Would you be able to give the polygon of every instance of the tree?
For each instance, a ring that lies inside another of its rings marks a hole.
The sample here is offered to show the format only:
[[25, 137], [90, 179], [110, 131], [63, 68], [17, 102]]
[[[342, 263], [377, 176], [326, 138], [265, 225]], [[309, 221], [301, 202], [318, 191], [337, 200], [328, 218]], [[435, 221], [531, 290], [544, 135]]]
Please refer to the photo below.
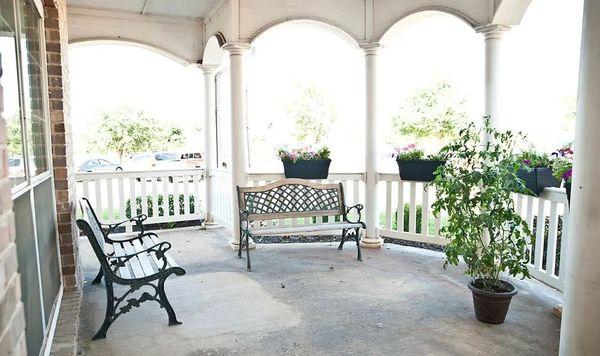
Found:
[[178, 147], [184, 144], [184, 138], [182, 129], [164, 123], [160, 123], [153, 117], [141, 110], [134, 110], [130, 108], [124, 107], [119, 109], [102, 113], [88, 140], [88, 152], [97, 151], [102, 153], [115, 152], [119, 155], [119, 158], [122, 163], [124, 156], [135, 153], [147, 151], [162, 150]]
[[443, 141], [455, 138], [459, 129], [466, 123], [467, 114], [464, 108], [465, 100], [457, 95], [451, 85], [445, 81], [441, 81], [432, 86], [419, 89], [402, 103], [397, 114], [392, 118], [393, 132], [394, 136], [410, 136], [416, 139], [434, 138]]
[[19, 116], [18, 114], [14, 114], [13, 116], [6, 118], [7, 142], [9, 154], [11, 157], [23, 155], [21, 127]]
[[331, 98], [320, 88], [315, 84], [309, 84], [298, 86], [298, 95], [286, 108], [289, 117], [294, 121], [295, 125], [293, 134], [297, 141], [309, 144], [318, 145], [326, 139], [331, 128], [336, 119], [334, 106]]

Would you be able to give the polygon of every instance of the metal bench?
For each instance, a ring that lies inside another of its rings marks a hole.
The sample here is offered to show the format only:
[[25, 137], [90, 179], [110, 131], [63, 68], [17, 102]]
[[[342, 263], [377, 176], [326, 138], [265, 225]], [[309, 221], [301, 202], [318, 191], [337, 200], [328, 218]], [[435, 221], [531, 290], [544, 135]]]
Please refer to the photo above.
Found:
[[[363, 207], [360, 203], [349, 208], [345, 204], [342, 184], [322, 184], [300, 179], [284, 179], [273, 183], [262, 186], [250, 187], [237, 187], [240, 216], [240, 239], [238, 257], [242, 257], [242, 247], [245, 243], [247, 259], [247, 269], [251, 271], [251, 266], [249, 250], [249, 240], [252, 236], [269, 235], [284, 235], [298, 233], [307, 233], [337, 230], [343, 231], [338, 249], [342, 250], [345, 241], [352, 238], [356, 240], [358, 254], [357, 259], [362, 261], [360, 245], [360, 228], [366, 228], [364, 223], [360, 221]], [[312, 224], [284, 226], [261, 226], [260, 222], [275, 219], [324, 217], [339, 216], [339, 222], [323, 222]], [[347, 216], [351, 210], [355, 210], [358, 217], [356, 221], [350, 221]]]
[[[109, 244], [111, 245], [116, 242], [124, 242], [128, 240], [138, 239], [145, 235], [145, 228], [143, 224], [146, 219], [148, 218], [146, 214], [141, 214], [119, 222], [111, 224], [104, 223], [99, 220], [91, 204], [87, 198], [84, 197], [79, 200], [80, 208], [83, 213], [89, 212], [88, 218], [93, 220], [99, 226], [103, 236], [105, 244]], [[135, 237], [127, 239], [120, 239], [114, 240], [109, 236], [124, 224], [132, 221], [138, 229], [138, 235]], [[100, 267], [97, 275], [92, 282], [92, 284], [99, 284], [103, 275], [102, 267]]]
[[[133, 238], [121, 240], [111, 240], [111, 243], [105, 243], [106, 236], [94, 217], [91, 206], [84, 206], [84, 219], [78, 219], [77, 224], [79, 228], [87, 237], [101, 266], [105, 281], [107, 297], [107, 307], [104, 321], [93, 339], [102, 339], [106, 337], [106, 333], [111, 324], [119, 317], [138, 307], [145, 301], [155, 301], [168, 313], [169, 325], [181, 324], [177, 319], [174, 311], [165, 294], [164, 287], [165, 280], [172, 274], [180, 276], [186, 273], [166, 252], [171, 248], [171, 244], [167, 242], [160, 242], [157, 235], [153, 233], [144, 233]], [[128, 290], [120, 296], [115, 297], [113, 284], [127, 286]], [[140, 297], [133, 297], [134, 292], [141, 291]], [[141, 293], [142, 288], [147, 289]]]

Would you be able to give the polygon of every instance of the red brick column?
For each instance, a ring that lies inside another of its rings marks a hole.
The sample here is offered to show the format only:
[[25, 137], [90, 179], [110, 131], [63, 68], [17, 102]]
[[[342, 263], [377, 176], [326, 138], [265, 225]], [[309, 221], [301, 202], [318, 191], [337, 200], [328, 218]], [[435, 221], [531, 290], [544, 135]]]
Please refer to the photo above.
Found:
[[50, 106], [52, 155], [55, 184], [57, 218], [60, 246], [63, 281], [66, 290], [78, 289], [81, 285], [82, 280], [78, 256], [78, 236], [75, 221], [76, 204], [71, 124], [69, 98], [68, 63], [68, 40], [66, 0], [44, 0], [46, 50], [47, 54], [47, 66]]
[[[8, 155], [6, 125], [5, 120], [0, 116], [0, 355], [26, 355], [25, 324], [24, 310], [21, 300], [20, 278], [17, 272], [17, 255], [15, 239], [15, 228], [14, 215], [12, 209], [11, 184], [8, 175]], [[3, 110], [3, 91], [0, 85], [0, 114]]]

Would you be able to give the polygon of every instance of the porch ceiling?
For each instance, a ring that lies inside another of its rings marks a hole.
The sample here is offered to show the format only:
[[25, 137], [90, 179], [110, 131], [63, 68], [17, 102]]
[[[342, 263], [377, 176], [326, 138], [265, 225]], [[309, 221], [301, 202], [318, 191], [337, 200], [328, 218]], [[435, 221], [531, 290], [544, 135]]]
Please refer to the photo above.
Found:
[[217, 0], [130, 0], [126, 1], [120, 0], [69, 0], [69, 6], [83, 7], [106, 10], [114, 10], [123, 11], [141, 14], [173, 16], [197, 17], [203, 17]]

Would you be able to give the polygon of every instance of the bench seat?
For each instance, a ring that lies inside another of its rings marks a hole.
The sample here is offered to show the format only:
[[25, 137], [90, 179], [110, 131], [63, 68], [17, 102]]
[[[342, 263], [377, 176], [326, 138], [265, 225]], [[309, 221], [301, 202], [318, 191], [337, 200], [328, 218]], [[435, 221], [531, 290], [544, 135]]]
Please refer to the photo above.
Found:
[[308, 225], [286, 226], [281, 227], [279, 226], [269, 226], [251, 227], [249, 230], [251, 234], [256, 236], [273, 235], [287, 235], [297, 233], [316, 232], [359, 228], [363, 227], [361, 223], [344, 222], [336, 222], [334, 223], [312, 224]]
[[[137, 279], [151, 276], [157, 273], [163, 268], [164, 262], [159, 260], [154, 253], [141, 253], [157, 245], [161, 242], [156, 236], [148, 235], [144, 235], [139, 239], [131, 240], [120, 242], [117, 240], [111, 245], [113, 249], [113, 257], [118, 257], [135, 254], [137, 255], [128, 260], [124, 266], [119, 268], [116, 274], [123, 279]], [[174, 260], [167, 252], [164, 255], [167, 262], [165, 268], [178, 267], [177, 263]]]

